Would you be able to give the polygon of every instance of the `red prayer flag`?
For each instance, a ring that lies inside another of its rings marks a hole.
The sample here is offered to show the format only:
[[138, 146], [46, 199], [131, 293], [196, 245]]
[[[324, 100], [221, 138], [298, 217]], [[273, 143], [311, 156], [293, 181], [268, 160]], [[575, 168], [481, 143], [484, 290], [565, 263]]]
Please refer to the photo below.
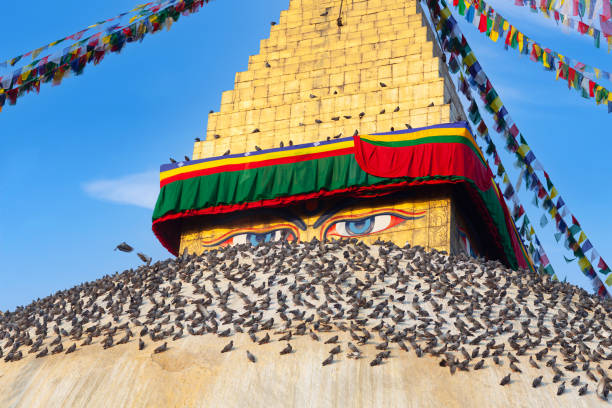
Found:
[[598, 264], [598, 268], [601, 270], [606, 270], [609, 268], [603, 259], [604, 258], [600, 258]]
[[569, 67], [568, 70], [568, 87], [571, 88], [574, 81], [576, 72], [573, 68]]
[[487, 31], [487, 18], [485, 14], [481, 14], [480, 19], [479, 26], [479, 30], [482, 34], [483, 33]]
[[453, 0], [453, 6], [456, 7], [458, 6], [459, 2], [459, 0]]
[[538, 197], [541, 199], [545, 197], [546, 195], [546, 191], [540, 184], [538, 192]]
[[572, 215], [572, 223], [575, 225], [580, 226], [579, 222], [578, 221], [575, 217], [576, 216]]
[[578, 24], [578, 30], [581, 34], [585, 34], [588, 31], [589, 27], [589, 26], [585, 24], [581, 21], [579, 21]]
[[594, 89], [595, 83], [593, 81], [589, 80], [589, 91], [590, 97], [594, 97]]
[[579, 0], [573, 0], [573, 16], [577, 16], [579, 12]]

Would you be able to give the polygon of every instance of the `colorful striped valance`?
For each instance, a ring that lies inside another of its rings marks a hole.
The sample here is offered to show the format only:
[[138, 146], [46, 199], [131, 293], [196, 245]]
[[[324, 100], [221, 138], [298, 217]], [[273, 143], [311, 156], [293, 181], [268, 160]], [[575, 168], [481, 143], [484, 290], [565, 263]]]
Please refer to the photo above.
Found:
[[484, 222], [495, 239], [510, 266], [526, 266], [505, 204], [496, 190], [491, 173], [466, 123], [456, 123], [382, 134], [365, 135], [280, 148], [171, 164], [161, 166], [160, 184], [161, 189], [153, 215], [153, 230], [160, 241], [172, 254], [177, 254], [180, 241], [180, 220], [199, 215], [225, 213], [241, 210], [283, 206], [307, 199], [342, 195], [367, 196], [387, 194], [411, 186], [427, 184], [460, 183], [466, 185]]

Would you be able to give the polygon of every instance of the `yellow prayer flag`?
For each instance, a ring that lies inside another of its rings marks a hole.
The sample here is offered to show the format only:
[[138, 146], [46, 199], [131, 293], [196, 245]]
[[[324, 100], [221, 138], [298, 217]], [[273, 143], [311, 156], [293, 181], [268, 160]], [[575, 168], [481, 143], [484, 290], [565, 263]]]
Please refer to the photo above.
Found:
[[530, 235], [534, 235], [535, 234], [535, 230], [534, 230], [533, 226], [531, 226], [530, 231]]
[[448, 19], [450, 17], [451, 13], [449, 9], [445, 7], [440, 13], [444, 20]]
[[600, 70], [597, 68], [593, 67], [593, 69], [595, 73], [597, 79], [599, 79], [600, 75]]
[[548, 53], [544, 51], [542, 61], [545, 68], [550, 68], [550, 65], [548, 59]]
[[553, 206], [549, 211], [549, 213], [553, 219], [554, 219], [557, 213], [557, 211], [556, 207]]
[[586, 234], [582, 231], [581, 231], [579, 236], [578, 243], [581, 244], [587, 239], [587, 238]]
[[129, 21], [130, 24], [134, 22], [132, 21], [134, 21], [140, 16], [136, 15], [132, 17], [131, 17]]
[[517, 40], [519, 48], [519, 52], [520, 50], [522, 53], [523, 47], [523, 35], [519, 30], [517, 33]]
[[90, 29], [95, 27], [99, 25], [98, 23], [91, 25], [86, 28], [89, 29]]
[[558, 192], [555, 186], [553, 186], [550, 192], [550, 197], [551, 199], [556, 197], [558, 194]]
[[32, 52], [32, 59], [36, 59], [37, 56], [42, 52], [43, 48], [44, 47], [42, 47], [37, 49], [33, 51]]
[[504, 21], [502, 27], [503, 30], [506, 31], [508, 30], [510, 26], [509, 25], [508, 21]]
[[525, 144], [523, 144], [518, 147], [517, 151], [520, 155], [520, 156], [524, 158], [529, 150], [530, 150], [529, 146]]
[[493, 42], [497, 42], [497, 41], [499, 37], [499, 33], [497, 31], [493, 31], [493, 29], [490, 34], [490, 38]]
[[493, 102], [491, 102], [490, 106], [495, 112], [499, 112], [499, 111], [503, 105], [498, 95]]
[[509, 183], [509, 181], [508, 177], [506, 173], [504, 173], [503, 182], [505, 183]]
[[102, 43], [104, 44], [108, 44], [110, 41], [111, 36], [109, 35], [107, 35], [102, 38]]
[[473, 52], [470, 52], [463, 60], [465, 65], [466, 64], [469, 67], [471, 67], [476, 60], [476, 59]]
[[580, 266], [581, 270], [586, 270], [590, 269], [591, 265], [587, 258], [583, 256], [581, 257], [580, 257], [578, 261], [578, 265]]

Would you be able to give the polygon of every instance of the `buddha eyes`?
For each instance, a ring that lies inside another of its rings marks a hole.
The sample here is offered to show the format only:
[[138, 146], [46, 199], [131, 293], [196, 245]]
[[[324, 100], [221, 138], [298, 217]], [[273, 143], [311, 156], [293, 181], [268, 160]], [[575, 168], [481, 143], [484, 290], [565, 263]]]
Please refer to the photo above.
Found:
[[356, 237], [374, 234], [383, 231], [406, 221], [408, 217], [388, 213], [385, 213], [353, 219], [343, 219], [333, 222], [325, 231], [324, 236], [327, 237], [331, 236], [346, 237]]
[[283, 240], [291, 242], [297, 239], [296, 233], [290, 228], [271, 228], [270, 230], [243, 232], [236, 232], [228, 236], [223, 237], [219, 240], [203, 242], [204, 247], [225, 246], [239, 244], [249, 244], [253, 246], [256, 246], [262, 243], [274, 242]]
[[296, 239], [296, 238], [292, 231], [287, 229], [277, 229], [268, 232], [258, 233], [244, 233], [235, 235], [231, 238], [232, 242], [227, 244], [242, 244], [247, 243], [256, 246], [262, 243], [274, 242], [283, 240], [288, 241], [292, 241]]
[[[359, 214], [350, 213], [340, 214], [326, 220], [320, 226], [315, 223], [319, 239], [323, 239], [355, 237], [362, 237], [380, 233], [407, 221], [420, 219], [425, 217], [426, 211], [411, 212], [396, 208], [380, 208], [380, 209]], [[206, 247], [226, 246], [240, 244], [246, 244], [256, 246], [265, 243], [283, 241], [291, 242], [300, 240], [300, 231], [294, 223], [281, 223], [253, 228], [239, 228], [227, 230], [223, 234], [220, 230], [213, 239], [207, 240], [202, 240], [201, 244]], [[306, 225], [301, 229], [306, 230]]]

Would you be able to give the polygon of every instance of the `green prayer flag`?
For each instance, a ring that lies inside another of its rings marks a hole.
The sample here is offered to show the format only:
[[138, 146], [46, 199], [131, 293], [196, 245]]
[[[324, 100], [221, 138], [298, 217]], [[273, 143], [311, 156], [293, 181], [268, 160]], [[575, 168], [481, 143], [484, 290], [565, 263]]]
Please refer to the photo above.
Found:
[[458, 11], [461, 16], [465, 16], [466, 6], [464, 0], [459, 0], [458, 5]]
[[569, 227], [569, 230], [572, 236], [576, 235], [581, 229], [580, 228], [578, 225], [573, 225]]

